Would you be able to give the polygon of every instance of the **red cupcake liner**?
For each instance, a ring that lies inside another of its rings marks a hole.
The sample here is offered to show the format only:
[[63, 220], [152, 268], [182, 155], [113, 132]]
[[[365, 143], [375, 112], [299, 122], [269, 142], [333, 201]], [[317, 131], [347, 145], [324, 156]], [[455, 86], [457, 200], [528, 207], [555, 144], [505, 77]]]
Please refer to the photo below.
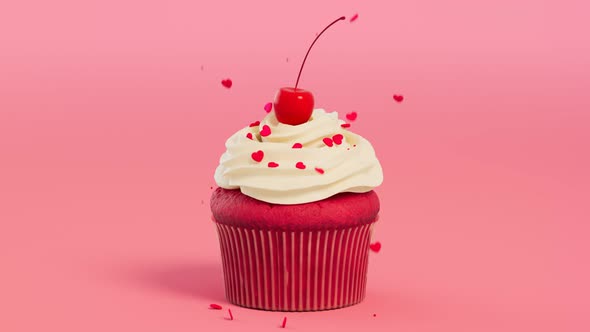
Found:
[[365, 295], [370, 239], [374, 223], [339, 229], [303, 232], [299, 231], [284, 231], [260, 230], [233, 226], [216, 223], [220, 242], [225, 284], [225, 293], [229, 302], [244, 307], [276, 311], [310, 311], [340, 308], [361, 302]]

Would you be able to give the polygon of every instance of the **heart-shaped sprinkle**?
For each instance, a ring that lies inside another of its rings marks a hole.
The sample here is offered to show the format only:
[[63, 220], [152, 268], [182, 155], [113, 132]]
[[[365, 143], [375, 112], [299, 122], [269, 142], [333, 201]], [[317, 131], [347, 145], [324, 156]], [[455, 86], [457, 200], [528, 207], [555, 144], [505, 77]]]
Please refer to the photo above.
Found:
[[357, 18], [358, 20], [358, 14], [354, 14], [350, 19], [350, 22], [354, 22]]
[[352, 121], [356, 120], [357, 116], [357, 113], [353, 111], [354, 112], [348, 113], [346, 114], [346, 118], [351, 121]]
[[315, 170], [316, 171], [320, 174], [324, 174], [324, 170], [322, 168], [316, 167]]
[[404, 99], [403, 95], [398, 95], [394, 94], [393, 97], [393, 99], [397, 102], [402, 102]]
[[269, 168], [275, 168], [279, 166], [279, 164], [274, 162], [269, 162], [268, 165]]
[[352, 125], [348, 123], [344, 123], [346, 124], [341, 124], [341, 127], [344, 128], [348, 128]]
[[296, 168], [301, 169], [305, 169], [306, 167], [306, 165], [302, 162], [297, 162], [296, 164]]
[[260, 130], [260, 135], [264, 137], [269, 136], [271, 134], [271, 130], [269, 126], [268, 125], [264, 125], [261, 131]]
[[252, 123], [248, 126], [251, 127], [255, 127], [260, 125], [260, 121], [256, 121]]
[[292, 147], [294, 149], [299, 149], [303, 147], [301, 143], [294, 143]]
[[246, 137], [250, 139], [251, 140], [253, 140], [253, 137], [252, 132], [251, 134], [250, 132], [246, 134]]
[[323, 139], [324, 144], [330, 147], [334, 146], [333, 145], [333, 142], [331, 138], [326, 137], [326, 138]]
[[264, 105], [264, 109], [268, 114], [272, 109], [272, 104], [273, 106], [272, 102], [269, 102]]
[[377, 252], [376, 253], [380, 251], [381, 247], [381, 243], [380, 242], [377, 242], [370, 244], [370, 248], [373, 252]]
[[221, 83], [224, 87], [228, 88], [228, 89], [232, 87], [233, 83], [231, 79], [227, 78], [229, 79], [225, 79], [221, 81]]
[[217, 304], [210, 304], [210, 309], [221, 310], [222, 308], [222, 306]]
[[337, 134], [332, 137], [333, 142], [337, 145], [340, 145], [342, 143], [343, 139], [343, 135], [341, 134]]
[[253, 160], [257, 162], [261, 162], [264, 156], [264, 155], [263, 151], [259, 150], [257, 151], [252, 153], [251, 156]]

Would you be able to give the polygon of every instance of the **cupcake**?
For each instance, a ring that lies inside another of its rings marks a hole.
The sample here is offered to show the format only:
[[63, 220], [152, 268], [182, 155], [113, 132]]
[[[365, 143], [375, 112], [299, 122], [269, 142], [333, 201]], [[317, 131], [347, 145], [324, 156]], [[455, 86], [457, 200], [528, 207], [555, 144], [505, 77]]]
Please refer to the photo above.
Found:
[[370, 239], [380, 208], [379, 198], [373, 190], [383, 182], [382, 168], [370, 143], [362, 137], [350, 131], [344, 121], [340, 120], [337, 113], [313, 108], [313, 95], [308, 91], [298, 88], [294, 88], [281, 88], [275, 97], [274, 108], [265, 118], [241, 129], [228, 139], [214, 176], [218, 187], [212, 194], [210, 203], [213, 221], [216, 225], [220, 243], [226, 295], [229, 302], [244, 307], [277, 311], [310, 311], [340, 308], [361, 302], [365, 295]]

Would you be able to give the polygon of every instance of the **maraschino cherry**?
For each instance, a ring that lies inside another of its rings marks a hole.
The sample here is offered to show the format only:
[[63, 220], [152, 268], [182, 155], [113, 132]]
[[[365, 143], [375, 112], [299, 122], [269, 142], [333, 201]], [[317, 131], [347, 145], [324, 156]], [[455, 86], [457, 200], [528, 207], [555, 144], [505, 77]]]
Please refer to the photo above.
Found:
[[299, 71], [295, 87], [284, 87], [279, 90], [275, 96], [274, 105], [275, 114], [278, 121], [284, 124], [297, 125], [307, 122], [310, 118], [313, 112], [314, 100], [312, 93], [303, 89], [298, 88], [298, 84], [304, 64], [311, 49], [317, 40], [327, 29], [338, 21], [345, 20], [344, 15], [331, 23], [320, 32], [316, 37], [307, 51]]

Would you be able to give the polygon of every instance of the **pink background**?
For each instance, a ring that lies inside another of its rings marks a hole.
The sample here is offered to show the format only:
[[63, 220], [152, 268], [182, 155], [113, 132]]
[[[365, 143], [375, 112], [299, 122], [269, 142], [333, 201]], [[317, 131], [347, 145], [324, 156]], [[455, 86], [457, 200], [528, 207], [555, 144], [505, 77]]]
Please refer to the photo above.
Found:
[[[374, 238], [383, 243], [381, 253], [370, 255], [368, 295], [361, 305], [329, 312], [288, 314], [288, 330], [411, 331], [589, 331], [590, 270], [588, 266], [590, 134], [590, 46], [587, 1], [370, 1], [294, 1], [125, 1], [3, 1], [0, 12], [0, 331], [274, 331], [286, 314], [233, 308], [235, 321], [224, 320], [227, 313], [206, 309], [210, 302], [225, 305], [218, 243], [208, 207], [212, 176], [226, 138], [241, 127], [264, 116], [263, 106], [279, 87], [294, 84], [299, 64], [315, 34], [337, 16], [359, 14], [357, 22], [340, 22], [325, 34], [312, 51], [300, 85], [315, 94], [317, 106], [343, 114], [355, 110], [360, 115], [351, 129], [372, 141], [384, 168], [386, 182], [377, 190], [384, 204]], [[235, 84], [229, 91], [219, 83], [228, 76]], [[402, 104], [391, 100], [395, 92], [407, 98]]]

